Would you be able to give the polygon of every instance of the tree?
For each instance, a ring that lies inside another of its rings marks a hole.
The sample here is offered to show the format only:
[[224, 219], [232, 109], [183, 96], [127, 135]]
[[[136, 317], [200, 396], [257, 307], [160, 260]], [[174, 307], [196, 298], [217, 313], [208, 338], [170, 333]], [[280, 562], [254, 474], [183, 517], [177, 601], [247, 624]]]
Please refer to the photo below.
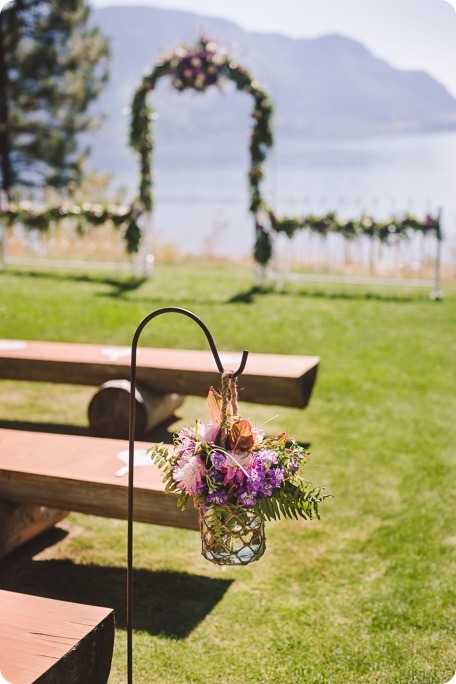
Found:
[[85, 0], [14, 0], [0, 12], [0, 144], [2, 179], [2, 189], [7, 192], [18, 186], [50, 186], [60, 188], [80, 181], [83, 161], [89, 150], [79, 150], [78, 135], [92, 127], [96, 122], [88, 111], [90, 103], [97, 97], [108, 77], [109, 43], [96, 29], [88, 25], [90, 10]]

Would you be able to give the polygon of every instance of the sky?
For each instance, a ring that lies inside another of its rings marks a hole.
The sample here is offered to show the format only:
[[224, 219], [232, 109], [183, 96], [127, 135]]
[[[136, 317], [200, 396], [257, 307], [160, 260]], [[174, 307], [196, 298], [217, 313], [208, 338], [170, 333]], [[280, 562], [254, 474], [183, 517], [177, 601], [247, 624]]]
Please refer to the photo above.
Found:
[[271, 33], [280, 33], [296, 38], [305, 38], [331, 33], [338, 33], [359, 41], [375, 54], [399, 69], [426, 71], [442, 83], [456, 97], [456, 0], [369, 0], [88, 0], [93, 7], [101, 7], [117, 5], [130, 6], [141, 5], [188, 11], [198, 14], [221, 17], [235, 22], [247, 30]]

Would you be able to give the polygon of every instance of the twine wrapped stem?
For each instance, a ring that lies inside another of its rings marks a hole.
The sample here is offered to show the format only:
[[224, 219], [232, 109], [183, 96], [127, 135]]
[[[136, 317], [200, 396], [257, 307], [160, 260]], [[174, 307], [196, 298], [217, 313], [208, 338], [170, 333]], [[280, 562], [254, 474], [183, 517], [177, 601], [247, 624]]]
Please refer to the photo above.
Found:
[[229, 415], [234, 416], [238, 416], [238, 403], [237, 378], [232, 370], [222, 372], [221, 393], [222, 400], [221, 407], [221, 425], [222, 427], [220, 441], [222, 448], [226, 448], [227, 429], [226, 431], [227, 420]]

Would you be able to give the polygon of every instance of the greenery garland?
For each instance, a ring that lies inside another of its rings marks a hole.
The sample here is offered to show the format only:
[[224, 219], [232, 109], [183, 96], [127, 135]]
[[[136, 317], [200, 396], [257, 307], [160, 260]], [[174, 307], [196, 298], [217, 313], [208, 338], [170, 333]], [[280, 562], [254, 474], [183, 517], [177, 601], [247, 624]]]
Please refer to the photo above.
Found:
[[370, 216], [364, 214], [360, 219], [338, 220], [334, 211], [320, 217], [310, 215], [303, 217], [287, 217], [277, 218], [273, 211], [269, 209], [268, 213], [272, 229], [277, 233], [283, 232], [290, 238], [299, 230], [307, 229], [323, 236], [333, 233], [341, 234], [345, 239], [354, 239], [362, 236], [377, 239], [383, 243], [387, 243], [398, 237], [410, 237], [411, 231], [419, 231], [425, 235], [434, 234], [438, 240], [442, 240], [442, 234], [439, 217], [433, 217], [427, 213], [421, 220], [407, 213], [403, 219], [393, 218], [382, 221], [377, 221]]
[[85, 223], [94, 226], [99, 226], [109, 222], [117, 229], [123, 231], [123, 235], [129, 254], [137, 251], [140, 238], [140, 229], [138, 225], [138, 219], [142, 211], [134, 204], [125, 206], [93, 204], [85, 202], [81, 204], [66, 202], [45, 207], [30, 201], [22, 201], [15, 203], [5, 203], [0, 212], [1, 219], [9, 226], [19, 223], [30, 230], [34, 229], [43, 232], [47, 231], [51, 225], [66, 219], [73, 219], [77, 221], [77, 227], [81, 233], [85, 232]]

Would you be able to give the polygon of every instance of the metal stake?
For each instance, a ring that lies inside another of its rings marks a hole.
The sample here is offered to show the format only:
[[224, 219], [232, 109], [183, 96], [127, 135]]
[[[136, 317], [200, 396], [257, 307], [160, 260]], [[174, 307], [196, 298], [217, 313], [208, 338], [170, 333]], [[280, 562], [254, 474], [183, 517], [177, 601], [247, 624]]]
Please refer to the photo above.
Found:
[[[212, 336], [208, 328], [200, 318], [189, 310], [177, 307], [166, 307], [154, 311], [143, 319], [133, 336], [131, 354], [130, 398], [129, 409], [129, 456], [128, 489], [127, 564], [127, 586], [126, 607], [127, 629], [127, 656], [128, 684], [133, 684], [133, 671], [132, 622], [133, 606], [132, 597], [133, 545], [133, 509], [134, 487], [134, 446], [135, 424], [135, 403], [137, 356], [137, 348], [140, 335], [144, 328], [153, 318], [166, 313], [176, 313], [184, 315], [190, 318], [198, 324], [205, 334], [218, 369], [222, 374], [225, 370], [222, 364]], [[249, 352], [244, 349], [239, 369], [232, 375], [238, 377], [244, 370]]]

